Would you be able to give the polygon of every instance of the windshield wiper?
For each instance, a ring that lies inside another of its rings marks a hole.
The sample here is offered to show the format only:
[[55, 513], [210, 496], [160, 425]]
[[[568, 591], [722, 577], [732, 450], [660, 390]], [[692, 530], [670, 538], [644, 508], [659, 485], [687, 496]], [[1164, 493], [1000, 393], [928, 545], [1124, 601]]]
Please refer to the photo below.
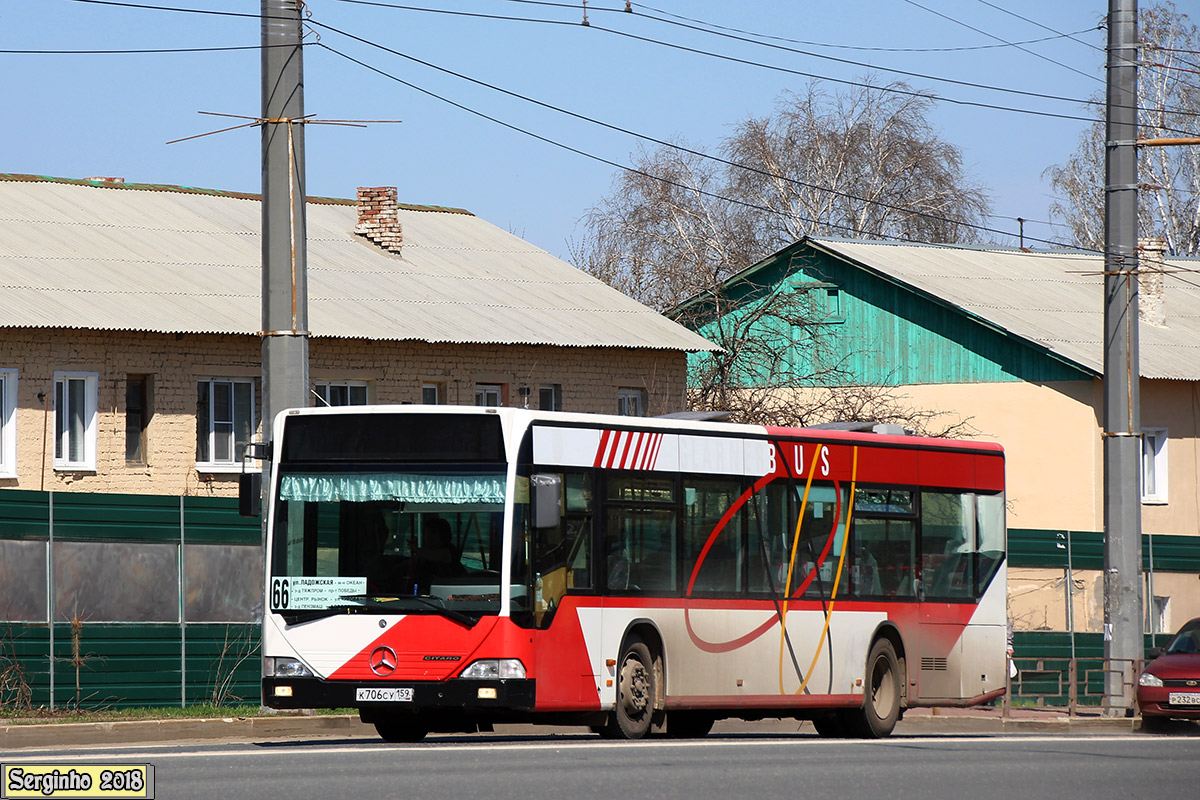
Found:
[[356, 609], [363, 609], [367, 606], [359, 605], [340, 604], [322, 609], [311, 609], [291, 611], [277, 611], [287, 624], [292, 625], [311, 621], [337, 615], [351, 613]]
[[472, 616], [444, 606], [444, 601], [439, 603], [427, 597], [416, 595], [404, 595], [396, 597], [390, 597], [385, 601], [379, 599], [373, 595], [343, 595], [340, 599], [363, 601], [364, 606], [350, 606], [371, 609], [395, 610], [395, 603], [414, 601], [436, 611], [447, 618], [466, 627], [471, 628], [479, 622], [481, 616]]

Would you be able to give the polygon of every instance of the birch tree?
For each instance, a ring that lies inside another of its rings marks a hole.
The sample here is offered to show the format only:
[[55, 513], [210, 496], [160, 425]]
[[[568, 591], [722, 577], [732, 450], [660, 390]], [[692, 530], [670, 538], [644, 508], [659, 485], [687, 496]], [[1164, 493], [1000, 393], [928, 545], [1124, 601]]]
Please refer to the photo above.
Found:
[[[1178, 138], [1198, 135], [1200, 121], [1200, 28], [1171, 2], [1144, 7], [1139, 13], [1139, 29], [1142, 46], [1139, 68], [1139, 135], [1143, 138]], [[1139, 237], [1165, 239], [1170, 254], [1191, 256], [1200, 255], [1200, 145], [1138, 148], [1139, 210]], [[1061, 219], [1069, 232], [1068, 241], [1076, 246], [1097, 250], [1104, 250], [1104, 125], [1102, 102], [1093, 125], [1081, 135], [1076, 151], [1063, 164], [1052, 166], [1046, 172], [1057, 199], [1051, 207], [1052, 218]]]
[[867, 85], [830, 94], [816, 81], [802, 92], [780, 96], [774, 114], [738, 121], [709, 159], [700, 146], [681, 141], [634, 154], [634, 169], [617, 174], [612, 190], [583, 219], [584, 237], [571, 251], [579, 266], [648, 305], [664, 311], [806, 235], [945, 243], [973, 243], [990, 205], [984, 190], [964, 169], [961, 150], [939, 137], [927, 118], [933, 99], [896, 82], [883, 87]]
[[747, 276], [731, 291], [724, 281], [807, 235], [952, 243], [971, 243], [990, 206], [984, 190], [964, 169], [961, 150], [939, 137], [927, 118], [933, 100], [899, 83], [829, 93], [817, 82], [800, 93], [787, 93], [778, 99], [774, 114], [738, 121], [710, 158], [700, 147], [681, 140], [634, 154], [634, 169], [617, 174], [611, 191], [583, 218], [585, 237], [571, 248], [575, 263], [621, 291], [703, 333], [722, 349], [690, 360], [688, 405], [692, 410], [729, 411], [735, 421], [783, 425], [804, 425], [832, 421], [895, 422], [933, 436], [969, 432], [965, 422], [910, 408], [902, 392], [893, 386], [867, 385], [850, 371], [848, 354], [839, 351], [820, 290], [807, 290], [790, 280], [755, 287]]

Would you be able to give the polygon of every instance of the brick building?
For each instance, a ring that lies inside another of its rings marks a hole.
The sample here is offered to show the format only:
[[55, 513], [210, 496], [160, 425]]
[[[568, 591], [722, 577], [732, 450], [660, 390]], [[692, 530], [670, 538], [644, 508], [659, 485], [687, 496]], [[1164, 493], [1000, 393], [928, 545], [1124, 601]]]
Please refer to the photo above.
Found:
[[[125, 184], [108, 179], [72, 180], [0, 175], [0, 270], [5, 288], [0, 307], [0, 487], [36, 490], [230, 496], [245, 444], [261, 429], [260, 240], [261, 206], [258, 196], [175, 187]], [[358, 201], [309, 198], [307, 213], [311, 382], [314, 403], [429, 403], [521, 405], [589, 412], [658, 413], [682, 409], [687, 353], [712, 347], [710, 343], [532, 245], [462, 210], [397, 204], [395, 189], [360, 190]]]

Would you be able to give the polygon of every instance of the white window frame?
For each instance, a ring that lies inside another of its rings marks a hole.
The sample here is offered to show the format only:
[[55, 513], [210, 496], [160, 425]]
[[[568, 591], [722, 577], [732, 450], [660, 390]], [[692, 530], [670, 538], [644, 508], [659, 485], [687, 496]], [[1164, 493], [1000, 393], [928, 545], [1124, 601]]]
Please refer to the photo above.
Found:
[[[439, 382], [426, 381], [422, 383], [422, 404], [435, 405], [439, 405], [444, 403], [443, 394], [443, 384]], [[428, 403], [426, 395], [429, 391], [433, 393], [433, 403]]]
[[17, 369], [0, 369], [0, 478], [17, 478], [16, 421]]
[[363, 402], [359, 403], [351, 401], [345, 404], [350, 406], [365, 405], [370, 403], [369, 389], [367, 381], [343, 380], [332, 380], [328, 381], [317, 381], [314, 388], [316, 405], [320, 407], [329, 407], [334, 405], [329, 398], [329, 391], [331, 387], [345, 388], [349, 400], [352, 389], [362, 389]]
[[[248, 385], [250, 391], [249, 414], [249, 427], [251, 440], [257, 430], [256, 407], [256, 388], [254, 379], [248, 378], [218, 377], [203, 377], [197, 379], [197, 393], [201, 384], [208, 384], [208, 418], [205, 422], [209, 460], [203, 461], [197, 458], [196, 468], [198, 472], [213, 473], [234, 473], [243, 471], [243, 460], [236, 458], [236, 439], [237, 423], [236, 416], [230, 420], [222, 420], [219, 424], [232, 424], [231, 456], [229, 460], [214, 460], [216, 449], [216, 436], [214, 415], [214, 384]], [[260, 472], [261, 468], [256, 461], [249, 460], [245, 462], [244, 472]], [[236, 398], [230, 410], [236, 411]], [[199, 442], [197, 442], [197, 452], [199, 453]]]
[[[541, 384], [538, 389], [538, 408], [542, 410], [560, 411], [563, 409], [562, 398], [562, 388], [561, 384]], [[549, 393], [551, 398], [551, 408], [544, 408], [545, 393]]]
[[1143, 428], [1142, 433], [1141, 466], [1141, 499], [1144, 504], [1168, 504], [1168, 462], [1167, 455], [1168, 433], [1166, 428]]
[[619, 388], [617, 394], [617, 415], [646, 417], [647, 394], [644, 390], [631, 388]]
[[[54, 376], [54, 469], [58, 471], [73, 471], [96, 472], [97, 453], [98, 372], [55, 371]], [[84, 394], [81, 414], [83, 421], [80, 446], [81, 454], [78, 459], [71, 459], [70, 452], [73, 445], [69, 421], [75, 410], [71, 408], [69, 401], [70, 383], [82, 381]], [[65, 405], [63, 412], [67, 421], [65, 426], [60, 421], [60, 405]]]
[[[481, 383], [475, 384], [475, 406], [498, 407], [503, 406], [504, 400], [503, 401], [504, 393], [503, 384]], [[492, 400], [496, 402], [489, 402]]]

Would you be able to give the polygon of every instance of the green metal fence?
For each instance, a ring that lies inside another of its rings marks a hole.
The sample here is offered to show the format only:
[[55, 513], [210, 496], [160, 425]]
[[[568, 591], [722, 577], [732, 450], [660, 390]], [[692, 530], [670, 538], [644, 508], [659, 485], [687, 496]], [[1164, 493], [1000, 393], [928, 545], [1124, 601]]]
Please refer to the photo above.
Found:
[[0, 608], [0, 708], [118, 708], [259, 702], [259, 636], [261, 613], [261, 529], [259, 519], [239, 517], [235, 498], [39, 492], [0, 490], [0, 585], [5, 586]]

